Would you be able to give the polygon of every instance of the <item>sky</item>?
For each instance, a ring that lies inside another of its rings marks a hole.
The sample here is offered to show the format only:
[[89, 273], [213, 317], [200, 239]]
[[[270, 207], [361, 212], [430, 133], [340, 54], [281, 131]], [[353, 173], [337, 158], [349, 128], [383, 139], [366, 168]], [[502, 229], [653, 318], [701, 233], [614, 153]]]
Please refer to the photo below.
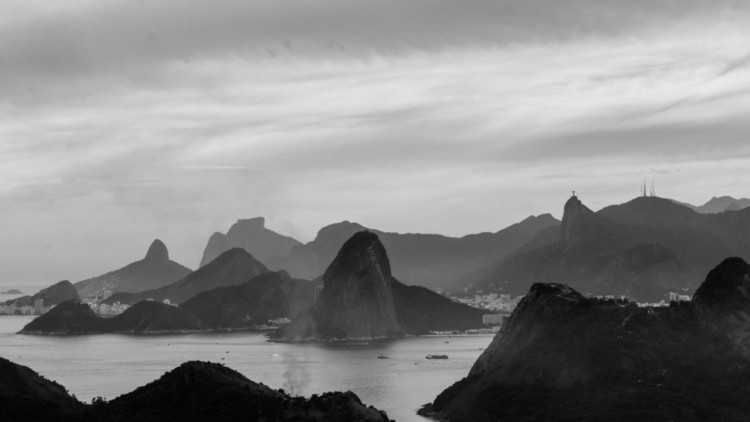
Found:
[[141, 258], [154, 237], [164, 240], [174, 260], [195, 269], [210, 233], [227, 230], [236, 219], [263, 215], [269, 228], [307, 243], [322, 226], [347, 219], [385, 231], [439, 233], [454, 236], [502, 229], [529, 216], [550, 212], [558, 218], [572, 190], [593, 210], [637, 197], [643, 180], [654, 181], [659, 195], [701, 205], [715, 195], [748, 196], [750, 152], [750, 2], [739, 0], [306, 0], [66, 0], [0, 0], [0, 283], [49, 283], [64, 279], [76, 281], [104, 273]]

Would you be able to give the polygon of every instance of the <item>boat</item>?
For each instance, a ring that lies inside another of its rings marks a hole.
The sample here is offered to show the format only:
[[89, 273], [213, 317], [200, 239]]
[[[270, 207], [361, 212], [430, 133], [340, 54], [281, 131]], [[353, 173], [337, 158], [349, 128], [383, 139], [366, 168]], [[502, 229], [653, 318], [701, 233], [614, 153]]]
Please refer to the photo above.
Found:
[[444, 354], [440, 355], [435, 354], [431, 354], [426, 356], [426, 359], [448, 359], [448, 356]]
[[376, 357], [379, 359], [388, 359], [388, 356], [381, 354], [380, 354]]

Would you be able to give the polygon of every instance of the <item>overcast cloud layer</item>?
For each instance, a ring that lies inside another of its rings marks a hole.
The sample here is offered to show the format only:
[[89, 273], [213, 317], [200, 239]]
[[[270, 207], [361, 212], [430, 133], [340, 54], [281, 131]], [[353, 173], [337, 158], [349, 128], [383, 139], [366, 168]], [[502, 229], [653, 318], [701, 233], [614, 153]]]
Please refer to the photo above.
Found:
[[643, 179], [655, 180], [659, 195], [700, 204], [714, 195], [746, 196], [750, 163], [750, 5], [746, 1], [650, 0], [434, 0], [204, 1], [0, 0], [0, 283], [74, 281], [99, 274], [141, 257], [155, 236], [166, 242], [175, 260], [195, 268], [210, 233], [225, 230], [238, 218], [263, 215], [272, 229], [308, 242], [321, 226], [346, 219], [383, 230], [461, 234], [498, 230], [531, 214], [551, 212], [559, 218], [563, 204], [574, 188], [592, 209], [633, 199]]

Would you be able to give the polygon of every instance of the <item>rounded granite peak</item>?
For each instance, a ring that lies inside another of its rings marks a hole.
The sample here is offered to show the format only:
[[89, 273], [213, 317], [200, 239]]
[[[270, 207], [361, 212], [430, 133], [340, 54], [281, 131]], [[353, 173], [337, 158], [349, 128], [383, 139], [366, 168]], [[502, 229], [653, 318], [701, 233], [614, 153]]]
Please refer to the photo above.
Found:
[[164, 262], [169, 261], [169, 255], [168, 250], [165, 244], [159, 239], [155, 239], [151, 244], [145, 257], [144, 260], [152, 262]]

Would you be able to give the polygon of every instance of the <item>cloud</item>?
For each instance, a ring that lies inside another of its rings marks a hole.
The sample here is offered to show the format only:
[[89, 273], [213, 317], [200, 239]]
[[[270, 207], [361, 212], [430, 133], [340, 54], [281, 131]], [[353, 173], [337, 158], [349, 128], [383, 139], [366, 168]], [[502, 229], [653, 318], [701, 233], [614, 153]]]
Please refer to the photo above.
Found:
[[[168, 1], [112, 2], [77, 0], [64, 4], [5, 0], [3, 5], [15, 18], [0, 17], [0, 219], [4, 233], [29, 248], [44, 240], [60, 260], [46, 272], [53, 280], [64, 267], [74, 280], [115, 268], [123, 255], [140, 256], [152, 237], [163, 236], [174, 256], [188, 265], [197, 262], [207, 236], [242, 217], [265, 215], [270, 226], [284, 228], [308, 241], [321, 226], [344, 218], [385, 230], [441, 232], [454, 235], [499, 229], [532, 214], [553, 211], [574, 188], [594, 207], [629, 198], [643, 177], [657, 176], [663, 189], [695, 202], [715, 188], [742, 190], [741, 168], [750, 156], [745, 140], [750, 131], [744, 120], [750, 106], [750, 75], [747, 64], [749, 6], [744, 2], [574, 0], [563, 3], [556, 0], [381, 1], [329, 0], [314, 2], [270, 1]], [[59, 247], [75, 230], [117, 240], [121, 246], [111, 252], [85, 244], [85, 235], [75, 235], [77, 247]], [[95, 263], [79, 264], [82, 251], [99, 256]], [[40, 219], [46, 236], [32, 229]], [[31, 270], [15, 269], [25, 278]]]

